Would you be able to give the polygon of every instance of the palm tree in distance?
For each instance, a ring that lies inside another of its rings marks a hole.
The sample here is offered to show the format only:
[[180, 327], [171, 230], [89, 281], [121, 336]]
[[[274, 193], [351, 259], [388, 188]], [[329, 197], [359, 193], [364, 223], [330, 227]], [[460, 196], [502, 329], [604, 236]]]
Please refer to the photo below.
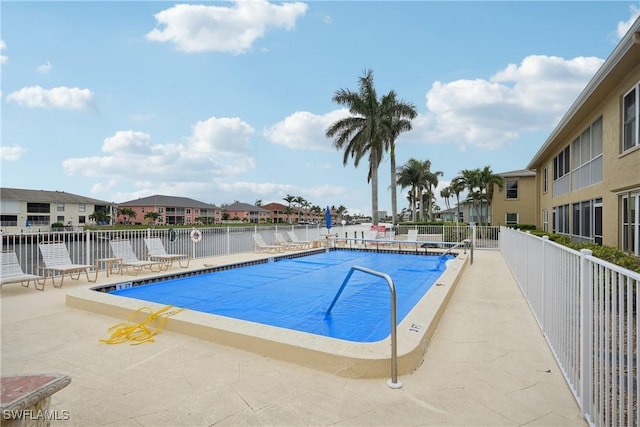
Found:
[[287, 196], [282, 199], [288, 203], [288, 205], [285, 211], [286, 211], [288, 219], [288, 222], [291, 223], [291, 203], [294, 202], [295, 198], [295, 196], [290, 196], [292, 195], [287, 194]]
[[346, 166], [351, 156], [356, 168], [364, 157], [368, 155], [369, 167], [367, 182], [371, 182], [372, 223], [378, 225], [378, 169], [384, 149], [384, 139], [388, 134], [384, 128], [385, 124], [382, 109], [374, 86], [372, 70], [366, 70], [363, 76], [359, 78], [359, 92], [354, 92], [344, 88], [336, 91], [332, 100], [338, 104], [348, 107], [349, 111], [349, 116], [339, 120], [330, 125], [325, 133], [328, 138], [335, 138], [334, 145], [338, 150], [344, 150], [343, 165]]
[[[435, 195], [435, 189], [438, 185], [438, 177], [443, 176], [443, 172], [439, 171], [433, 172], [431, 170], [431, 160], [425, 160], [422, 164], [422, 169], [421, 173], [422, 179], [422, 186], [426, 193], [428, 197], [426, 201], [427, 210], [427, 214], [428, 220], [432, 220], [433, 202]], [[423, 207], [425, 203], [421, 203], [421, 209], [423, 213]]]
[[421, 161], [411, 158], [404, 165], [400, 167], [397, 173], [397, 183], [402, 189], [410, 187], [409, 199], [412, 213], [412, 222], [416, 222], [416, 208], [417, 202], [420, 198], [418, 194], [420, 190], [420, 183], [421, 179], [420, 175], [422, 167]]
[[[489, 208], [491, 203], [494, 186], [497, 186], [501, 192], [504, 188], [505, 184], [505, 180], [503, 176], [495, 174], [493, 172], [489, 166], [485, 166], [479, 173], [480, 184], [482, 193], [484, 194], [484, 198], [487, 204], [486, 207], [486, 215], [485, 217], [487, 225], [489, 225]], [[481, 226], [482, 224], [482, 204], [481, 206]]]
[[460, 215], [460, 194], [466, 189], [464, 181], [461, 176], [456, 176], [452, 181], [449, 186], [449, 187], [453, 196], [454, 194], [456, 198], [456, 223], [460, 222], [459, 221]]
[[391, 183], [391, 196], [392, 224], [396, 225], [397, 219], [397, 172], [395, 150], [395, 141], [402, 132], [410, 131], [412, 129], [411, 120], [417, 116], [416, 108], [413, 104], [397, 100], [396, 94], [393, 90], [386, 95], [382, 97], [381, 104], [387, 134], [385, 140], [385, 151], [388, 150], [390, 155]]

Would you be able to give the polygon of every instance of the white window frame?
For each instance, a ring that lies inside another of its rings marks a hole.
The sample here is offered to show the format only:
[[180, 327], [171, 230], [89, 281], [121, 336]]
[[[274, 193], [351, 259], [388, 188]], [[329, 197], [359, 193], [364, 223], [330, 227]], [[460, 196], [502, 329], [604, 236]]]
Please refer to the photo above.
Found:
[[[514, 225], [519, 224], [519, 213], [515, 212], [508, 212], [506, 213], [505, 214], [505, 225], [509, 226], [510, 225]], [[511, 221], [509, 221], [509, 216], [513, 216], [511, 215], [515, 215], [516, 222]]]
[[[519, 190], [518, 185], [518, 179], [509, 179], [505, 180], [505, 199], [508, 200], [517, 200], [519, 195], [518, 190]], [[515, 185], [515, 197], [509, 197], [509, 191], [513, 189], [508, 188], [510, 183], [514, 183]]]
[[[622, 135], [620, 148], [622, 154], [639, 146], [640, 142], [640, 83], [636, 83], [634, 87], [622, 97], [621, 113], [622, 127]], [[633, 97], [633, 103], [630, 108], [626, 108], [626, 102], [629, 97]]]

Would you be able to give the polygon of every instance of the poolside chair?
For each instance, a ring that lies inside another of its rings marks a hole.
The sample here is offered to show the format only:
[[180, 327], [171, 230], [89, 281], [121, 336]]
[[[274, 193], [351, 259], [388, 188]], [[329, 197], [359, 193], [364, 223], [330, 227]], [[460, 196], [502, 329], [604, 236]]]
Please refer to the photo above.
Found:
[[[186, 268], [189, 266], [190, 258], [187, 254], [168, 254], [160, 238], [145, 238], [144, 240], [147, 251], [147, 255], [148, 259], [164, 262], [167, 268], [172, 266], [173, 262], [177, 260], [181, 268]], [[183, 265], [184, 261], [187, 263]]]
[[261, 235], [257, 234], [253, 234], [253, 238], [255, 243], [255, 248], [257, 252], [271, 252], [271, 253], [284, 251], [284, 247], [280, 245], [270, 245], [266, 244]]
[[311, 241], [300, 241], [297, 236], [293, 230], [288, 230], [287, 233], [291, 242], [296, 243], [302, 245], [303, 249], [311, 247], [312, 243]]
[[282, 233], [278, 232], [274, 232], [275, 242], [276, 245], [280, 245], [286, 249], [293, 250], [298, 250], [302, 249], [304, 245], [300, 243], [291, 242], [284, 239]]
[[[89, 271], [94, 265], [80, 264], [74, 264], [70, 256], [67, 248], [65, 244], [61, 242], [56, 242], [52, 243], [39, 243], [38, 245], [42, 258], [43, 264], [37, 268], [44, 271], [44, 278], [43, 285], [46, 281], [47, 277], [51, 277], [53, 287], [62, 287], [65, 275], [69, 275], [74, 280], [78, 280], [82, 272], [85, 272], [88, 282], [96, 282], [97, 276], [92, 281], [89, 277]], [[54, 274], [59, 274], [61, 278], [60, 286], [55, 286]]]
[[11, 251], [2, 251], [2, 268], [0, 271], [0, 286], [13, 283], [19, 283], [24, 287], [29, 287], [30, 282], [34, 282], [34, 287], [40, 291], [44, 290], [44, 277], [38, 275], [28, 274], [24, 273], [15, 252]]
[[[131, 242], [128, 240], [111, 240], [110, 244], [114, 257], [122, 259], [122, 265], [127, 271], [128, 274], [130, 267], [133, 271], [132, 275], [136, 275], [144, 269], [147, 269], [158, 272], [164, 270], [167, 268], [164, 262], [160, 261], [144, 260], [139, 260], [132, 249]], [[153, 269], [157, 266], [157, 270]]]

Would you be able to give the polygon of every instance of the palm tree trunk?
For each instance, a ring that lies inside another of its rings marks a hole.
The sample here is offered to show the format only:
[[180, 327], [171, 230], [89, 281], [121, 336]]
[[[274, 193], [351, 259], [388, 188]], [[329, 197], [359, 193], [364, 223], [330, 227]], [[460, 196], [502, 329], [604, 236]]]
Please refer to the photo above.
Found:
[[397, 179], [396, 168], [395, 147], [393, 143], [390, 148], [390, 154], [391, 176], [391, 194], [392, 224], [395, 225], [397, 220], [396, 221], [397, 213]]
[[378, 168], [375, 163], [371, 165], [371, 187], [372, 195], [371, 193], [372, 207], [372, 221], [373, 225], [378, 225], [379, 222], [378, 213]]

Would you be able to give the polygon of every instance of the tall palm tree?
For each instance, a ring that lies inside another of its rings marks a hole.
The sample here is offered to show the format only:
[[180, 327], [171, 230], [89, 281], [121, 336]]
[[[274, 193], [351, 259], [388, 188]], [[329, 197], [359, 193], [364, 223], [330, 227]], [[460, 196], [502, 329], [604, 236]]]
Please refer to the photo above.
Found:
[[397, 175], [397, 183], [402, 189], [410, 187], [410, 194], [409, 198], [412, 214], [412, 221], [416, 223], [416, 204], [419, 199], [418, 192], [420, 188], [422, 166], [422, 162], [416, 159], [412, 158], [399, 168]]
[[294, 204], [295, 202], [298, 206], [297, 213], [297, 221], [300, 222], [301, 218], [300, 219], [301, 211], [302, 207], [306, 201], [306, 200], [304, 197], [300, 196], [296, 196], [294, 199]]
[[392, 224], [396, 225], [397, 217], [397, 174], [395, 150], [395, 141], [402, 132], [410, 131], [412, 129], [411, 120], [417, 116], [416, 108], [413, 104], [397, 100], [395, 91], [390, 91], [387, 95], [383, 96], [381, 102], [381, 106], [385, 123], [386, 136], [384, 141], [385, 147], [385, 151], [389, 151], [390, 158], [391, 180], [391, 196]]
[[[479, 217], [479, 205], [481, 201], [482, 195], [480, 177], [480, 169], [465, 169], [460, 172], [461, 176], [461, 180], [468, 192], [467, 200], [472, 203], [472, 204]], [[473, 216], [471, 214], [469, 220], [472, 220]]]
[[[479, 177], [481, 190], [484, 195], [484, 199], [487, 203], [486, 208], [486, 219], [488, 225], [489, 221], [489, 208], [491, 203], [494, 186], [497, 186], [501, 192], [504, 188], [505, 184], [505, 180], [503, 176], [494, 173], [489, 166], [485, 166], [479, 173]], [[482, 224], [482, 204], [481, 206], [481, 226]]]
[[449, 186], [451, 192], [456, 198], [456, 223], [458, 223], [460, 216], [460, 194], [465, 190], [466, 186], [464, 180], [461, 176], [456, 176], [451, 182]]
[[285, 211], [286, 211], [288, 219], [288, 222], [291, 223], [291, 203], [294, 202], [294, 201], [296, 197], [291, 195], [287, 194], [288, 195], [282, 199], [288, 203], [288, 205]]
[[347, 89], [340, 89], [336, 91], [332, 100], [341, 105], [348, 107], [350, 115], [331, 124], [325, 133], [328, 138], [335, 138], [334, 145], [338, 150], [344, 150], [343, 165], [346, 166], [351, 156], [356, 168], [364, 157], [368, 155], [369, 167], [367, 182], [371, 182], [372, 221], [374, 225], [378, 225], [378, 168], [383, 155], [386, 132], [383, 111], [374, 86], [372, 70], [365, 70], [363, 76], [359, 78], [359, 92], [354, 92]]
[[440, 190], [440, 195], [443, 199], [445, 204], [446, 209], [449, 210], [450, 208], [450, 197], [452, 197], [451, 188], [448, 186]]
[[[422, 181], [422, 189], [426, 190], [426, 193], [428, 197], [426, 201], [428, 219], [432, 220], [433, 203], [432, 203], [435, 197], [435, 189], [438, 185], [438, 177], [443, 176], [443, 172], [439, 171], [431, 171], [431, 160], [425, 160], [422, 164], [422, 169], [421, 173]], [[424, 213], [424, 208], [425, 203], [421, 203], [421, 212]]]

